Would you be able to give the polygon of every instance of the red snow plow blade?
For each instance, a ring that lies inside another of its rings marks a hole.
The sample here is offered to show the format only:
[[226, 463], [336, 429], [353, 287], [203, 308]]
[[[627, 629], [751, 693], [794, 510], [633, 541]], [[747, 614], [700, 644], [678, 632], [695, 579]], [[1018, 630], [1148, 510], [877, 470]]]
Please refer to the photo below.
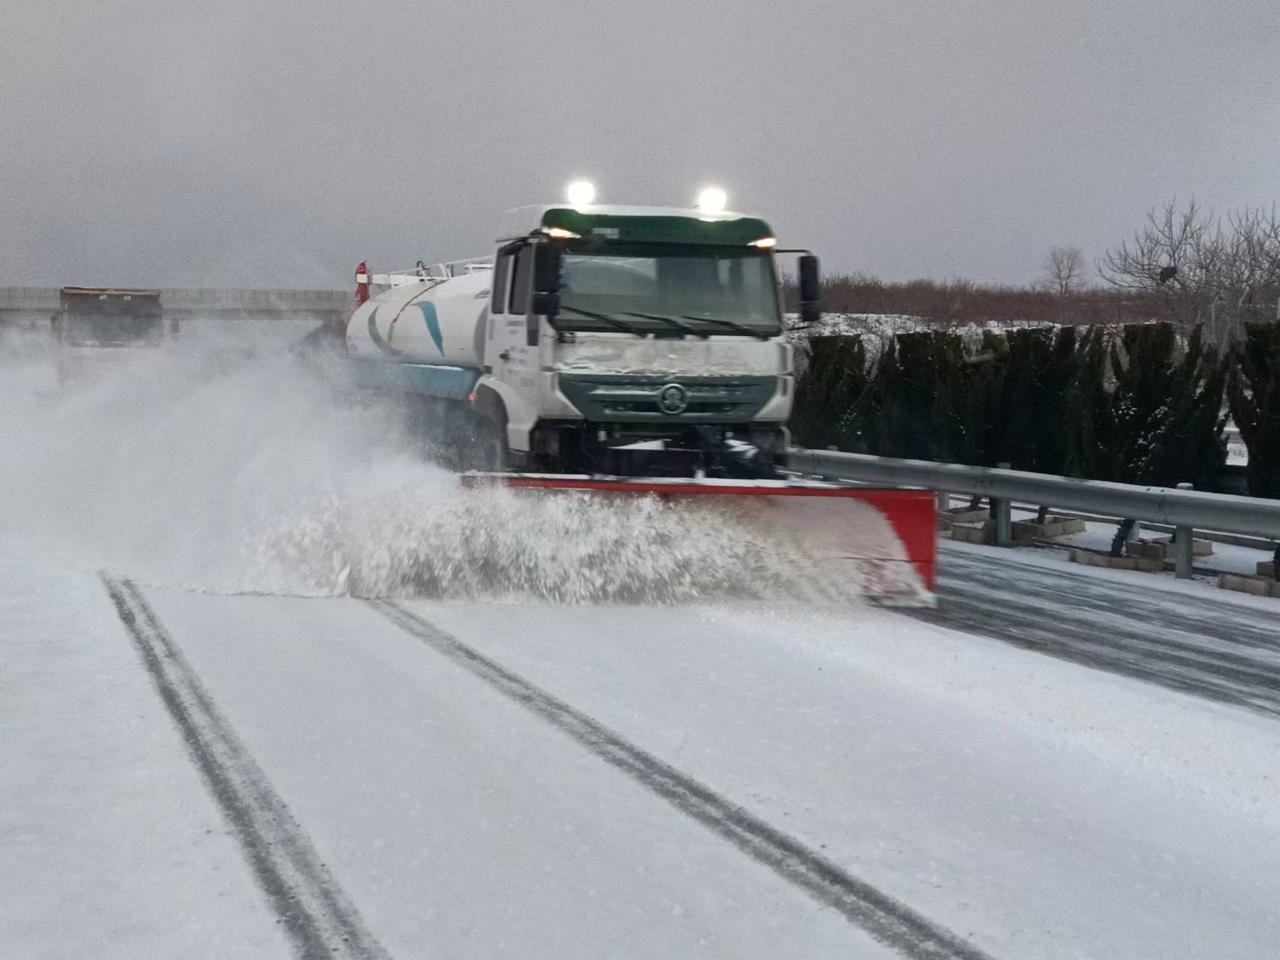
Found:
[[811, 565], [828, 583], [856, 583], [864, 599], [891, 606], [931, 606], [935, 604], [936, 546], [936, 499], [930, 491], [915, 489], [889, 489], [763, 480], [746, 481], [678, 478], [599, 478], [575, 475], [471, 473], [462, 476], [463, 484], [470, 487], [496, 484], [515, 489], [654, 496], [677, 501], [695, 500], [723, 513], [725, 522], [745, 524], [766, 544]]

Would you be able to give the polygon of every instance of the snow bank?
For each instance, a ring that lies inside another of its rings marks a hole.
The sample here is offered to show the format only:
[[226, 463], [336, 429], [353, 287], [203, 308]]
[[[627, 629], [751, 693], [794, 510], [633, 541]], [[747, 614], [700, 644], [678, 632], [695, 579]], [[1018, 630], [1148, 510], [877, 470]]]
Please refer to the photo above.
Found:
[[[964, 334], [979, 334], [985, 330], [997, 331], [1051, 327], [1056, 329], [1055, 325], [1029, 321], [993, 320], [981, 323], [948, 323], [912, 315], [900, 314], [824, 313], [819, 322], [811, 326], [792, 330], [793, 338], [804, 340], [819, 336], [845, 336], [862, 335], [870, 337], [887, 337], [901, 334], [925, 332], [950, 332]], [[792, 327], [799, 322], [799, 315], [792, 314], [787, 316], [787, 325]]]

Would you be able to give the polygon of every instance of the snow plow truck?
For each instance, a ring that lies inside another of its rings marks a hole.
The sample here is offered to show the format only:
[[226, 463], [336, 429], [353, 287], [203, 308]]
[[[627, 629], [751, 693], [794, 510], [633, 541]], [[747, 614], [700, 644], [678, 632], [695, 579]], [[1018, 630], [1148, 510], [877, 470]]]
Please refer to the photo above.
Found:
[[[465, 452], [466, 484], [500, 482], [507, 486], [676, 497], [749, 498], [772, 513], [768, 524], [802, 538], [807, 530], [830, 559], [876, 566], [879, 599], [913, 603], [932, 595], [934, 554], [934, 496], [925, 490], [883, 490], [802, 482], [785, 476], [788, 427], [795, 389], [792, 346], [787, 340], [777, 253], [797, 253], [801, 324], [813, 323], [820, 316], [818, 259], [807, 250], [783, 250], [764, 219], [726, 210], [723, 191], [706, 189], [692, 208], [597, 205], [590, 183], [570, 184], [567, 203], [520, 207], [505, 214], [493, 254], [378, 274], [362, 262], [356, 270], [356, 305], [345, 326], [346, 367], [359, 390], [393, 396], [428, 433]], [[866, 533], [868, 511], [878, 519], [879, 535]]]

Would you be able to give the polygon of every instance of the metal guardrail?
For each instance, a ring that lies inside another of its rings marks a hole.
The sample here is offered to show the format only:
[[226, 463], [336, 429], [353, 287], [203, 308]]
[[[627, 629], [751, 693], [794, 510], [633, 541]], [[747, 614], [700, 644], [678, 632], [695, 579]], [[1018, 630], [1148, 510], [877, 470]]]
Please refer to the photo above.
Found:
[[795, 448], [788, 451], [788, 468], [799, 472], [858, 482], [921, 487], [943, 492], [992, 498], [997, 526], [997, 543], [1009, 543], [1009, 504], [1013, 501], [1166, 524], [1177, 528], [1178, 576], [1190, 576], [1192, 540], [1194, 528], [1280, 540], [1280, 502], [1226, 494], [1086, 480], [1004, 469]]

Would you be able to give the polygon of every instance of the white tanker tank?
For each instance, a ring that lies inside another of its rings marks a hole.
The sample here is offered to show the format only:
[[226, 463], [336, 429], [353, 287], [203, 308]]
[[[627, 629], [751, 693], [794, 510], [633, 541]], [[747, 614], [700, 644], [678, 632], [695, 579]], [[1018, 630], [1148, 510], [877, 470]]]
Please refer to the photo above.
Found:
[[347, 352], [352, 358], [472, 369], [478, 371], [482, 368], [485, 324], [487, 318], [491, 271], [486, 264], [471, 263], [457, 276], [402, 274], [376, 275], [370, 278], [375, 286], [389, 286], [356, 309], [346, 324]]

